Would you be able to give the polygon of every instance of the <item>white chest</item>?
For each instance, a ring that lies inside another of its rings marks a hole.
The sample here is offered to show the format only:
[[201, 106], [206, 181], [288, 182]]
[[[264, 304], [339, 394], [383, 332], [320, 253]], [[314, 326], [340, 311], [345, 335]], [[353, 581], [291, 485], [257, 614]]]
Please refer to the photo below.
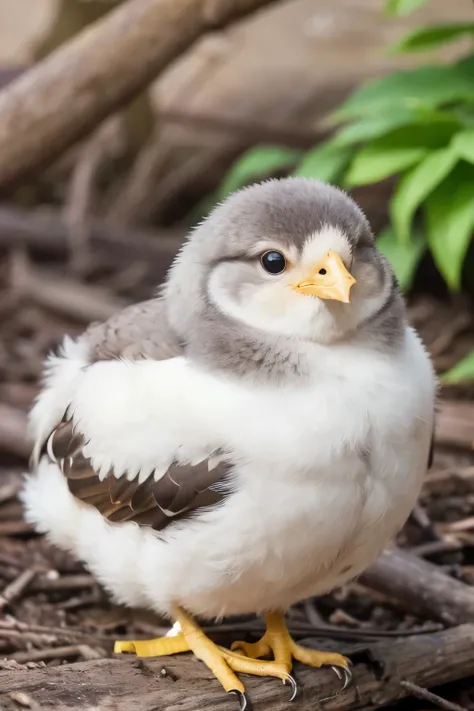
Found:
[[[363, 362], [357, 374], [353, 362], [334, 364], [334, 373], [304, 389], [269, 391], [261, 398], [258, 393], [229, 393], [227, 416], [214, 423], [214, 432], [229, 441], [239, 463], [238, 491], [220, 512], [212, 512], [195, 532], [194, 543], [203, 552], [195, 563], [189, 556], [186, 569], [176, 584], [193, 610], [204, 615], [235, 614], [289, 605], [312, 594], [324, 593], [360, 573], [378, 554], [407, 518], [419, 492], [426, 464], [432, 425], [433, 385], [429, 369], [418, 374], [425, 357], [416, 340], [413, 349], [395, 362], [374, 357], [371, 363]], [[187, 544], [185, 531], [181, 539], [173, 538], [181, 552]], [[210, 592], [209, 579], [216, 581]]]
[[[384, 357], [376, 353], [332, 348], [330, 355], [317, 359], [311, 381], [287, 387], [253, 387], [223, 380], [195, 369], [181, 358], [157, 364], [144, 362], [133, 367], [117, 362], [97, 367], [75, 398], [87, 440], [91, 436], [97, 458], [114, 452], [114, 463], [125, 469], [129, 458], [144, 457], [137, 469], [166, 467], [178, 451], [184, 459], [200, 461], [218, 448], [232, 453], [237, 475], [235, 490], [222, 507], [214, 507], [194, 520], [172, 525], [158, 538], [153, 531], [126, 523], [111, 528], [97, 510], [79, 505], [69, 492], [63, 477], [55, 465], [41, 465], [36, 478], [31, 478], [25, 495], [31, 520], [50, 533], [53, 541], [74, 551], [122, 603], [151, 606], [163, 613], [176, 601], [195, 613], [214, 616], [283, 608], [307, 596], [329, 590], [366, 568], [405, 520], [416, 499], [425, 470], [432, 428], [434, 384], [430, 365], [417, 338], [408, 330], [405, 347], [397, 357]], [[37, 413], [37, 421], [45, 410], [55, 414], [46, 395]]]

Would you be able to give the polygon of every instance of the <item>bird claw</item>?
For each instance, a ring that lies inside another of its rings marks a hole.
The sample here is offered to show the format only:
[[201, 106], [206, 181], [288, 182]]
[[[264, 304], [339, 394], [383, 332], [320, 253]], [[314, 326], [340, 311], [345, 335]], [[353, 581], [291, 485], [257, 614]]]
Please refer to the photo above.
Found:
[[340, 691], [344, 691], [351, 684], [353, 675], [351, 669], [349, 668], [343, 668], [344, 683]]
[[352, 680], [352, 672], [349, 668], [345, 667], [331, 666], [330, 668], [332, 669], [340, 680], [344, 679], [342, 687], [338, 693], [342, 692], [348, 687]]
[[287, 677], [286, 682], [287, 680], [290, 684], [292, 688], [292, 694], [291, 692], [290, 702], [294, 701], [297, 695], [298, 691], [298, 687], [296, 681], [293, 676], [289, 674]]
[[252, 707], [249, 699], [245, 693], [237, 689], [233, 689], [228, 692], [234, 694], [238, 697], [239, 707], [240, 707], [239, 711], [252, 711]]
[[332, 665], [330, 668], [335, 673], [339, 680], [344, 680], [342, 686], [336, 694], [320, 699], [320, 702], [324, 702], [335, 698], [349, 686], [352, 681], [352, 672], [349, 668], [340, 666], [342, 667]]

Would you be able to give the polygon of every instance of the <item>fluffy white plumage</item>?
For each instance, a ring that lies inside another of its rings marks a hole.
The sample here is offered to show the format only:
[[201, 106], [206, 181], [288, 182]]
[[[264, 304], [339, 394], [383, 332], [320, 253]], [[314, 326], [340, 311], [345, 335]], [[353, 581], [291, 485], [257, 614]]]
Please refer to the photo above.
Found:
[[[416, 333], [407, 326], [403, 301], [387, 260], [378, 251], [367, 221], [353, 201], [336, 189], [314, 181], [292, 178], [252, 186], [229, 197], [194, 231], [175, 260], [161, 295], [89, 330], [76, 342], [67, 338], [59, 355], [48, 359], [43, 389], [31, 414], [35, 469], [26, 479], [23, 495], [27, 519], [59, 546], [73, 551], [120, 603], [151, 608], [181, 624], [172, 630], [175, 639], [117, 642], [116, 651], [158, 655], [191, 650], [211, 668], [225, 690], [238, 693], [241, 711], [246, 707], [245, 687], [233, 672], [267, 673], [297, 686], [290, 674], [294, 659], [314, 667], [331, 666], [347, 686], [351, 677], [348, 660], [338, 654], [305, 649], [291, 639], [280, 613], [297, 601], [332, 590], [366, 569], [405, 522], [418, 496], [426, 466], [433, 431], [435, 380], [431, 363]], [[268, 630], [257, 645], [235, 644], [247, 657], [218, 647], [200, 632], [191, 615], [209, 617], [264, 612]], [[271, 651], [272, 663], [252, 660]]]
[[103, 473], [113, 464], [116, 473], [127, 472], [128, 477], [164, 471], [177, 455], [182, 461], [199, 462], [217, 448], [233, 451], [236, 464], [234, 491], [223, 506], [210, 509], [191, 521], [178, 522], [159, 533], [133, 523], [109, 524], [98, 511], [73, 498], [58, 467], [43, 457], [34, 476], [28, 477], [23, 494], [27, 517], [56, 544], [74, 551], [119, 602], [167, 613], [174, 602], [195, 614], [212, 617], [285, 608], [296, 601], [331, 590], [363, 571], [404, 523], [420, 491], [433, 424], [434, 375], [429, 361], [417, 335], [407, 326], [402, 347], [389, 356], [368, 344], [306, 344], [311, 371], [309, 380], [296, 380], [284, 386], [234, 379], [222, 372], [205, 370], [184, 356], [162, 361], [103, 361], [87, 366], [82, 344], [66, 341], [62, 355], [50, 360], [44, 389], [31, 415], [32, 435], [37, 442], [42, 440], [68, 407], [88, 443], [84, 452]]

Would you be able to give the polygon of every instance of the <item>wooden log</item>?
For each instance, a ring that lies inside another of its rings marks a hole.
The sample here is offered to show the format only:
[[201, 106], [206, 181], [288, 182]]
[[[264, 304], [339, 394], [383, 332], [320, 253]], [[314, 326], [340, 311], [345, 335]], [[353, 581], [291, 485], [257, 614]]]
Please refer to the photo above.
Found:
[[[226, 695], [206, 667], [189, 654], [176, 657], [140, 660], [133, 657], [94, 660], [64, 666], [26, 670], [15, 665], [0, 672], [0, 707], [6, 711], [16, 708], [12, 699], [18, 692], [24, 693], [35, 703], [52, 711], [71, 711], [89, 709], [113, 709], [117, 711], [195, 711], [214, 708], [223, 711], [237, 711], [236, 697]], [[368, 707], [379, 708], [406, 696], [409, 692], [399, 682], [405, 681], [429, 688], [471, 676], [474, 665], [474, 625], [468, 624], [433, 634], [374, 643], [352, 655], [354, 663], [354, 685], [323, 705], [330, 711], [349, 711]], [[331, 671], [313, 669], [297, 665], [295, 672], [301, 690], [292, 707], [297, 711], [315, 711], [321, 707], [318, 700], [336, 693], [338, 681]], [[287, 711], [289, 689], [277, 680], [242, 676], [249, 695], [258, 711]]]
[[18, 180], [45, 163], [49, 163], [68, 147], [89, 132], [108, 116], [131, 100], [174, 60], [206, 32], [220, 28], [276, 0], [128, 0], [85, 29], [7, 86], [0, 94], [0, 189]]
[[451, 625], [474, 621], [474, 588], [450, 577], [441, 571], [439, 567], [400, 549], [394, 548], [384, 552], [378, 559], [359, 579], [362, 584], [396, 600], [409, 610], [419, 615]]

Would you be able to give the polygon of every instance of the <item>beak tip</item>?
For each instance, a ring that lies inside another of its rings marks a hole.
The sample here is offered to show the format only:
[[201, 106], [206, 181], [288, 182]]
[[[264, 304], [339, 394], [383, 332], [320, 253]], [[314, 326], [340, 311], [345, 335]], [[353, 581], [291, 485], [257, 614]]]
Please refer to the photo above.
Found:
[[[319, 263], [316, 268], [316, 272], [306, 279], [290, 285], [295, 291], [303, 294], [315, 296], [324, 299], [334, 300], [346, 304], [350, 304], [350, 293], [352, 288], [357, 281], [344, 265], [339, 255], [332, 251], [329, 251], [326, 256], [328, 263]], [[325, 268], [323, 280], [319, 275], [321, 265]]]

